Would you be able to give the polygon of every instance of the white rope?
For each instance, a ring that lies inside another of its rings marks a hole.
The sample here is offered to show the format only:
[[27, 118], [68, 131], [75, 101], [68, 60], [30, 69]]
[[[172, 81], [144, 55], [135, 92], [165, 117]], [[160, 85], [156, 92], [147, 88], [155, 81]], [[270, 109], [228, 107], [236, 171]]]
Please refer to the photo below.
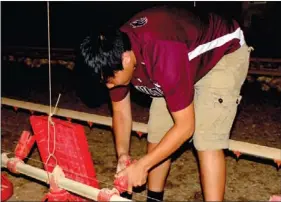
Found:
[[[55, 112], [60, 98], [60, 94], [53, 112], [52, 111], [52, 93], [51, 74], [51, 55], [50, 50], [51, 52], [50, 43], [50, 16], [49, 1], [47, 1], [47, 15], [48, 33], [48, 56], [49, 74], [49, 107], [48, 126], [48, 151], [49, 155], [46, 161], [46, 164], [47, 166], [49, 161], [52, 157], [55, 161], [55, 165], [57, 165], [57, 158], [55, 157], [56, 143], [56, 136], [55, 125], [51, 118]], [[51, 153], [50, 151], [50, 124], [52, 125], [53, 129], [53, 148]], [[49, 174], [48, 177], [49, 179]]]

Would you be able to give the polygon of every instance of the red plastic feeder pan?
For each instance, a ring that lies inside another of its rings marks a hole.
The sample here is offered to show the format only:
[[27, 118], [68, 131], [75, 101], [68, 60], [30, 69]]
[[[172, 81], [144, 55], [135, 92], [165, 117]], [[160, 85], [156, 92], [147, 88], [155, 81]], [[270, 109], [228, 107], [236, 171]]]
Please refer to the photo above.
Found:
[[[53, 127], [50, 123], [50, 137], [48, 138], [48, 116], [31, 116], [30, 120], [42, 161], [43, 161], [45, 170], [49, 172], [52, 172], [56, 164], [60, 166], [64, 172], [65, 176], [70, 179], [74, 180], [92, 187], [99, 188], [98, 182], [96, 178], [96, 173], [94, 167], [93, 161], [88, 147], [88, 143], [85, 134], [83, 126], [58, 119], [52, 117]], [[68, 200], [71, 198], [71, 201], [85, 201], [85, 199], [75, 195], [69, 193]], [[56, 159], [52, 158], [47, 162], [49, 156], [49, 152], [53, 151], [55, 149], [54, 155]], [[52, 197], [56, 197], [54, 193], [50, 193]], [[52, 191], [56, 192], [55, 190]]]
[[1, 174], [1, 201], [7, 201], [13, 194], [13, 185], [9, 180], [5, 174]]

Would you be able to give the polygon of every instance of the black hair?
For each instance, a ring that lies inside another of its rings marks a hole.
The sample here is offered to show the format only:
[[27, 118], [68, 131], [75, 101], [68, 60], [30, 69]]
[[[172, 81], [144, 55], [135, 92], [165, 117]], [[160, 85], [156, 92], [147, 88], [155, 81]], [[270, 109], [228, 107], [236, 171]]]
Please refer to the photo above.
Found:
[[89, 36], [84, 39], [80, 46], [81, 54], [84, 58], [84, 62], [92, 69], [94, 74], [99, 74], [101, 79], [105, 81], [110, 77], [114, 77], [115, 72], [123, 70], [122, 63], [122, 53], [128, 50], [131, 50], [131, 45], [128, 36], [124, 33], [118, 30], [111, 27], [106, 27], [108, 28], [102, 30], [98, 32], [96, 31]]

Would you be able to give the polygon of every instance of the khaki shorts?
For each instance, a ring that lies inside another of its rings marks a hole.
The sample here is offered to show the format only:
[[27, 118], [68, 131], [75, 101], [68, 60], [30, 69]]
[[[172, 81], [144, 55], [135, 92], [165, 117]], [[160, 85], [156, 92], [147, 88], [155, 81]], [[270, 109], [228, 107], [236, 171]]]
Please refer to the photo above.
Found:
[[[195, 131], [192, 139], [195, 147], [198, 151], [207, 150], [224, 149], [228, 148], [230, 133], [237, 111], [237, 107], [241, 100], [240, 91], [243, 84], [246, 78], [249, 66], [250, 50], [247, 45], [243, 45], [241, 48], [230, 54], [224, 56], [209, 73], [195, 84], [194, 106], [195, 108]], [[166, 103], [164, 98], [153, 98], [153, 99], [150, 109], [150, 113], [148, 125], [148, 142], [153, 143], [159, 143], [163, 137], [174, 124], [172, 117], [167, 108]]]

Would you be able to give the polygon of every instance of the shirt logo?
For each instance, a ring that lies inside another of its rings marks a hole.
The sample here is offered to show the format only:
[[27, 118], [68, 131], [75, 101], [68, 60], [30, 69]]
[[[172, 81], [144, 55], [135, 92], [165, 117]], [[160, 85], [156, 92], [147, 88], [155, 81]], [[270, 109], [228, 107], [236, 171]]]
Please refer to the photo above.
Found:
[[141, 92], [154, 97], [162, 97], [164, 94], [159, 85], [153, 84], [156, 86], [153, 88], [149, 88], [146, 86], [135, 86], [136, 89]]
[[136, 20], [130, 23], [130, 25], [134, 28], [141, 27], [145, 25], [145, 23], [146, 25], [148, 21], [147, 17], [143, 17], [141, 18]]

